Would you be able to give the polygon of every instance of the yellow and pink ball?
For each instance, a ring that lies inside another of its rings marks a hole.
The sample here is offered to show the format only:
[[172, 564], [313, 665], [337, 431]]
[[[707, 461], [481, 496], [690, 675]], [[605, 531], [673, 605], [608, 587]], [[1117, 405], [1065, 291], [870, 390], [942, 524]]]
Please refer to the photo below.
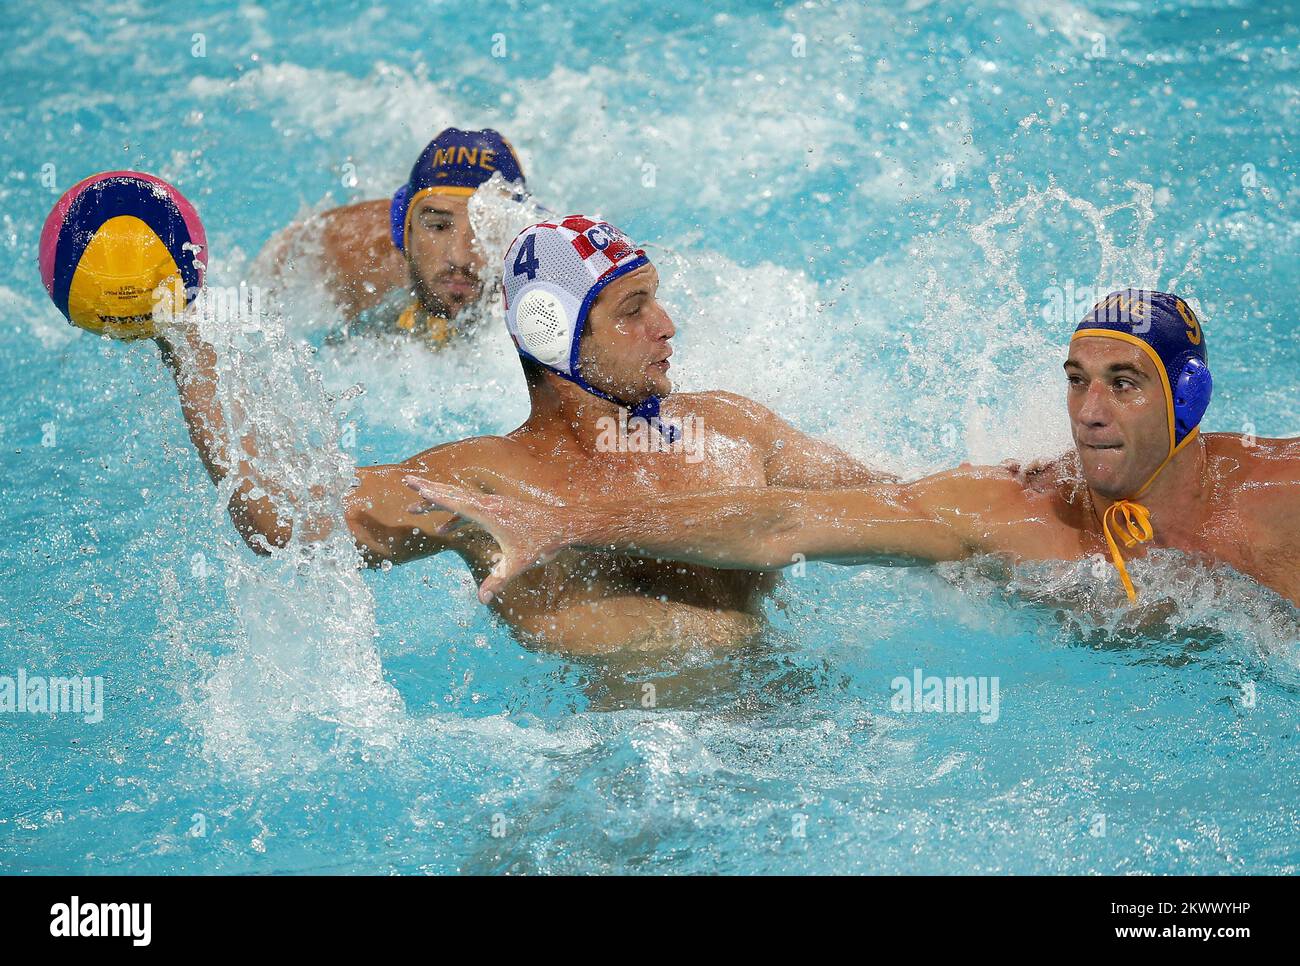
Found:
[[62, 196], [47, 218], [41, 235], [39, 257], [42, 280], [54, 303], [73, 325], [98, 333], [125, 340], [153, 337], [163, 316], [180, 311], [193, 300], [203, 284], [208, 256], [204, 228], [193, 206], [170, 184], [150, 175], [126, 171], [99, 173], [78, 183]]

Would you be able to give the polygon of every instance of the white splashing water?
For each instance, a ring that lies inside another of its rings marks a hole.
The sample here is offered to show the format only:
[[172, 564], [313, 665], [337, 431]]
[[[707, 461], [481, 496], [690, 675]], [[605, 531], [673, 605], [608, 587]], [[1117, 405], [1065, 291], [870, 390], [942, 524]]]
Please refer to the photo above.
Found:
[[[395, 690], [384, 681], [374, 639], [376, 632], [373, 600], [359, 570], [359, 557], [342, 516], [342, 501], [352, 484], [356, 468], [338, 446], [339, 433], [328, 397], [306, 347], [287, 338], [281, 320], [269, 315], [252, 324], [214, 310], [213, 300], [204, 295], [192, 309], [201, 334], [218, 352], [218, 397], [224, 413], [227, 439], [255, 438], [258, 455], [251, 462], [257, 477], [274, 481], [294, 498], [278, 500], [278, 509], [294, 521], [291, 543], [265, 559], [253, 557], [235, 540], [220, 547], [226, 574], [226, 594], [241, 628], [232, 652], [221, 657], [206, 684], [199, 716], [207, 755], [244, 773], [307, 768], [337, 745], [355, 742], [392, 747], [398, 736], [404, 708]], [[308, 518], [331, 520], [332, 532], [319, 542], [306, 543], [300, 535]], [[241, 481], [232, 473], [219, 487], [212, 511], [224, 519], [228, 500]]]

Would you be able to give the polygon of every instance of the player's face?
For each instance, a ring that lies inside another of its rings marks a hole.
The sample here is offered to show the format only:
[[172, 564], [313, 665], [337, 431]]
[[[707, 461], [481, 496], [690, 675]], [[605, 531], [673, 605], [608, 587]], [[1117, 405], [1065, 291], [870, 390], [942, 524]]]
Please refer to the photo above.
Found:
[[1112, 338], [1088, 337], [1073, 341], [1065, 367], [1067, 382], [1067, 404], [1072, 432], [1086, 481], [1096, 492], [1109, 499], [1132, 498], [1160, 466], [1168, 454], [1170, 445], [1168, 407], [1162, 380], [1150, 357], [1140, 348]]
[[479, 298], [482, 288], [483, 257], [475, 242], [468, 211], [468, 197], [432, 194], [418, 200], [412, 210], [406, 247], [413, 285], [425, 309], [452, 317]]
[[657, 299], [659, 276], [653, 265], [646, 265], [612, 282], [603, 290], [592, 305], [580, 346], [580, 371], [587, 382], [614, 397], [634, 404], [652, 396], [666, 396], [672, 391], [668, 359], [673, 350], [669, 342], [676, 330], [672, 320]]

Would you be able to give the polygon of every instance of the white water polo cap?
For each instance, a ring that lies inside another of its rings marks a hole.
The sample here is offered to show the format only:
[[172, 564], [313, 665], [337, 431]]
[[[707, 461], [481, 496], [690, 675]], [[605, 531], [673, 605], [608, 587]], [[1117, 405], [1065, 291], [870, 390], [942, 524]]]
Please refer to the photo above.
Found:
[[634, 247], [625, 234], [614, 226], [579, 215], [570, 215], [559, 221], [538, 223], [523, 230], [513, 241], [506, 254], [503, 269], [503, 286], [508, 330], [519, 353], [596, 396], [632, 409], [631, 415], [650, 418], [658, 415], [660, 398], [654, 396], [633, 407], [589, 385], [579, 373], [579, 344], [591, 307], [599, 293], [614, 280], [650, 263], [644, 251]]

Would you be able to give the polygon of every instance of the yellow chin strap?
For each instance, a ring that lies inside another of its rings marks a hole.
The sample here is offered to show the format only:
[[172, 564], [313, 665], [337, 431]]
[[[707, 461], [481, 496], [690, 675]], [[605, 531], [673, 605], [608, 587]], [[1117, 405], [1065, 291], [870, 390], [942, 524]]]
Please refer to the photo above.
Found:
[[[446, 317], [436, 316], [422, 311], [418, 301], [408, 306], [401, 314], [396, 322], [398, 328], [410, 334], [423, 337], [437, 346], [445, 345], [451, 338], [455, 331], [450, 321]], [[423, 327], [418, 323], [424, 322]]]
[[1125, 561], [1113, 531], [1117, 531], [1124, 547], [1129, 549], [1153, 539], [1155, 535], [1148, 508], [1137, 501], [1179, 451], [1199, 435], [1199, 427], [1194, 429], [1178, 444], [1132, 500], [1120, 500], [1112, 503], [1103, 516], [1102, 529], [1115, 567], [1119, 574], [1130, 601], [1135, 602], [1138, 596], [1128, 572]]

